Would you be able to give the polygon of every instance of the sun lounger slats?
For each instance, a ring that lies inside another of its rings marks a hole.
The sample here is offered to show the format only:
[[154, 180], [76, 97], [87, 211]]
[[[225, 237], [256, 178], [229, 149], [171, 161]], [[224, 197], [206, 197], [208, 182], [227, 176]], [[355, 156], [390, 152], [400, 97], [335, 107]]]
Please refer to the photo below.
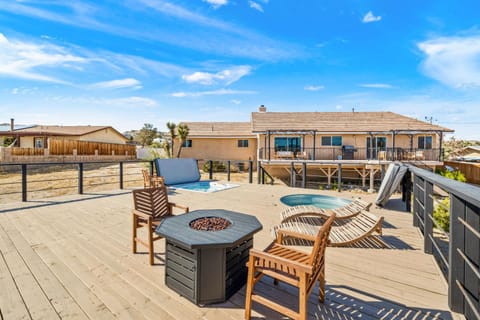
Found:
[[[329, 235], [330, 246], [346, 246], [355, 243], [373, 235], [375, 233], [382, 235], [382, 227], [383, 217], [379, 217], [367, 211], [361, 211], [358, 215], [346, 220], [335, 220]], [[293, 221], [287, 221], [273, 227], [272, 231], [275, 237], [279, 229], [296, 232], [313, 236], [317, 234], [320, 227], [322, 219], [318, 217], [305, 216], [307, 217], [298, 217]]]
[[336, 213], [336, 219], [348, 219], [358, 214], [363, 210], [368, 211], [371, 205], [371, 204], [359, 198], [357, 198], [348, 204], [342, 207], [334, 209], [324, 209], [311, 205], [301, 205], [290, 207], [281, 212], [280, 216], [280, 220], [282, 223], [285, 222], [297, 220], [297, 218], [307, 216], [315, 216], [327, 219], [332, 213]]

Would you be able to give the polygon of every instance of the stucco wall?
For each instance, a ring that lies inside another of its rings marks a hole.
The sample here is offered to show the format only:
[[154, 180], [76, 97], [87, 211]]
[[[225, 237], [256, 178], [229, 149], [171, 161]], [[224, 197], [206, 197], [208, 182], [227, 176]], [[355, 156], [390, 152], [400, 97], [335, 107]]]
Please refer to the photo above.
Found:
[[[192, 148], [182, 148], [181, 155], [182, 158], [191, 158], [207, 160], [256, 160], [256, 153], [257, 147], [256, 138], [187, 138], [192, 141]], [[248, 147], [238, 148], [238, 140], [248, 140]], [[176, 141], [174, 146], [175, 150], [174, 156], [178, 150], [179, 141]]]
[[20, 137], [20, 147], [23, 148], [34, 148], [34, 137]]
[[81, 136], [78, 140], [87, 141], [97, 142], [122, 144], [126, 143], [127, 139], [123, 138], [110, 128], [107, 128]]

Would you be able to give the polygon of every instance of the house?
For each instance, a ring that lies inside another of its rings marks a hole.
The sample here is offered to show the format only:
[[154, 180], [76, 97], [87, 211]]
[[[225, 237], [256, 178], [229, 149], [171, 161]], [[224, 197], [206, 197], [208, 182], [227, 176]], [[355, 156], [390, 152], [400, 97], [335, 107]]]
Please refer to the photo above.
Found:
[[48, 139], [59, 139], [85, 141], [103, 143], [124, 144], [128, 142], [128, 139], [119, 132], [110, 126], [69, 126], [47, 125], [37, 125], [8, 131], [0, 132], [0, 136], [11, 136], [15, 138], [16, 142], [15, 146], [23, 148], [48, 148]]
[[457, 158], [457, 160], [464, 161], [471, 161], [480, 162], [480, 146], [468, 146], [464, 148], [463, 148], [460, 154]]
[[[193, 158], [209, 160], [256, 160], [257, 148], [257, 140], [256, 135], [252, 133], [251, 122], [181, 122], [189, 127], [189, 134], [186, 141], [183, 145], [181, 153], [181, 157], [188, 158]], [[176, 153], [178, 150], [178, 140], [177, 145], [173, 145]]]
[[355, 160], [359, 161], [378, 160], [430, 161], [441, 162], [443, 135], [454, 130], [391, 112], [268, 112], [262, 104], [257, 112], [251, 113], [251, 122], [184, 122], [190, 129], [190, 133], [180, 156], [217, 160], [327, 160], [331, 161], [344, 160]]

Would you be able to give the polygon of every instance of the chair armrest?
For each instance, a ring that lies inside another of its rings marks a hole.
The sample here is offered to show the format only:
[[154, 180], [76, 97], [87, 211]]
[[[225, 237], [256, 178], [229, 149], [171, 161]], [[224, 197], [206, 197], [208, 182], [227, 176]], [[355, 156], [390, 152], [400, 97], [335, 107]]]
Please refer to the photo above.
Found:
[[139, 211], [135, 209], [132, 209], [132, 213], [135, 215], [139, 216], [146, 219], [152, 219], [152, 216]]
[[316, 240], [316, 237], [302, 233], [297, 232], [288, 230], [284, 230], [281, 229], [277, 230], [277, 243], [281, 244], [285, 236], [303, 239], [305, 240], [314, 241]]
[[[313, 270], [312, 266], [300, 263], [296, 261], [291, 260], [268, 253], [254, 249], [250, 249], [249, 253], [250, 257], [249, 259], [253, 259], [262, 260], [262, 262], [270, 263], [280, 265], [287, 267], [296, 269], [298, 271], [304, 272], [308, 274], [312, 274]], [[282, 268], [277, 268], [280, 269]]]
[[189, 211], [189, 207], [181, 205], [175, 203], [169, 202], [168, 204], [172, 207], [177, 207], [175, 208], [183, 209], [185, 212], [186, 213], [190, 212]]

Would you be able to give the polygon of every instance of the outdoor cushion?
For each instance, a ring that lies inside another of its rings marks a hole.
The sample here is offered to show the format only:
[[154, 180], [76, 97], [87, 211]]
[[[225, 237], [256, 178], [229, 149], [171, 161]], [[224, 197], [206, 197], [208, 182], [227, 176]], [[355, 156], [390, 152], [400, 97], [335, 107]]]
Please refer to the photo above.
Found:
[[163, 177], [166, 185], [171, 185], [191, 182], [195, 182], [200, 180], [200, 173], [198, 167], [197, 160], [188, 158], [181, 158], [179, 159], [155, 159], [154, 163], [156, 168], [157, 175]]

